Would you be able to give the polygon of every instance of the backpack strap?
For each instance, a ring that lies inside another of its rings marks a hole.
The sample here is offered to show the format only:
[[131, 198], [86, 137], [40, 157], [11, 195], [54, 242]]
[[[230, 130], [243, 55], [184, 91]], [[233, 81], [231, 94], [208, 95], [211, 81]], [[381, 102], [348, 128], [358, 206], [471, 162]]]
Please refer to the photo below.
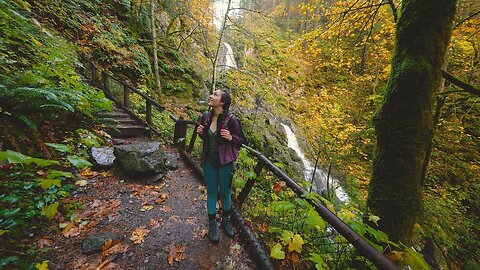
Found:
[[221, 129], [227, 129], [228, 125], [228, 123], [233, 116], [233, 114], [231, 113], [227, 113], [227, 114], [223, 120], [221, 124]]

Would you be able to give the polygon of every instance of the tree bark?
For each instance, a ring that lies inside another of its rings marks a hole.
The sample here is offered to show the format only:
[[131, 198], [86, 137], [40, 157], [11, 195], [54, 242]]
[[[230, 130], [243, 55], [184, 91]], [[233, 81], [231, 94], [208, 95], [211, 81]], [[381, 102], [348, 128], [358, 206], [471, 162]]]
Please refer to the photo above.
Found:
[[157, 44], [157, 40], [155, 21], [155, 0], [150, 0], [151, 16], [151, 21], [152, 41], [153, 49], [154, 71], [156, 86], [155, 92], [157, 96], [157, 98], [160, 102], [161, 90], [161, 86], [159, 73], [158, 64], [158, 58], [157, 51], [158, 53]]
[[371, 212], [380, 217], [379, 228], [388, 234], [391, 240], [408, 244], [411, 239], [413, 226], [421, 208], [421, 174], [427, 148], [432, 139], [433, 131], [433, 107], [436, 93], [439, 88], [442, 76], [441, 69], [449, 42], [451, 34], [453, 17], [455, 12], [456, 0], [405, 0], [402, 4], [400, 15], [397, 25], [394, 54], [392, 61], [392, 68], [384, 100], [380, 109], [374, 117], [374, 122], [377, 139], [372, 175], [367, 202], [367, 206]]

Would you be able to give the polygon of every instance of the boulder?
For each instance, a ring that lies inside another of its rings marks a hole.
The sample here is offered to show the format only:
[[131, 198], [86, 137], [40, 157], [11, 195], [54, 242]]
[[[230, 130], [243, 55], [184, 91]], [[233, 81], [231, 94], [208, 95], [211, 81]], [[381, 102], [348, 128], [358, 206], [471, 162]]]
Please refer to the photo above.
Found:
[[95, 165], [106, 167], [112, 166], [115, 160], [114, 149], [113, 147], [105, 146], [103, 147], [92, 147], [91, 150], [92, 155]]
[[165, 170], [165, 154], [159, 142], [143, 142], [135, 144], [117, 146], [114, 148], [115, 162], [119, 167], [129, 174], [144, 175], [157, 174]]
[[103, 235], [95, 235], [86, 237], [82, 243], [82, 250], [85, 255], [97, 253], [102, 251], [102, 247], [105, 243], [107, 241], [110, 239], [114, 241], [119, 239], [119, 236], [115, 234], [107, 234]]
[[165, 164], [168, 169], [173, 170], [177, 169], [179, 166], [178, 161], [176, 156], [171, 154], [166, 154], [166, 160]]

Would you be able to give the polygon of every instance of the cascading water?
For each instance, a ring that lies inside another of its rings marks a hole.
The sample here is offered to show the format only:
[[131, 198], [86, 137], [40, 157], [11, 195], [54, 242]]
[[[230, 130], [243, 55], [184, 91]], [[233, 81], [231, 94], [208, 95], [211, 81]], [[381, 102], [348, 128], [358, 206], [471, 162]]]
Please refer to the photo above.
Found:
[[[313, 167], [311, 163], [306, 157], [299, 145], [296, 137], [292, 130], [289, 126], [282, 123], [282, 125], [286, 133], [287, 137], [288, 147], [293, 149], [301, 159], [304, 166], [304, 176], [307, 181], [311, 181], [314, 170], [314, 165]], [[326, 183], [328, 174], [322, 169], [317, 167], [315, 172], [315, 176], [312, 183], [312, 191], [318, 192], [327, 188], [327, 184]], [[338, 180], [334, 179], [330, 177], [329, 181], [331, 187], [333, 185], [336, 197], [341, 201], [344, 202], [348, 201], [348, 196], [339, 184]]]

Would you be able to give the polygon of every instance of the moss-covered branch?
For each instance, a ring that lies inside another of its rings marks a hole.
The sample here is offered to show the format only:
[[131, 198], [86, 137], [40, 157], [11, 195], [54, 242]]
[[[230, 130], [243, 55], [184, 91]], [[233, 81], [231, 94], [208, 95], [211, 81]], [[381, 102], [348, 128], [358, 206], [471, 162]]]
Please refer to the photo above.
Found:
[[[444, 70], [441, 70], [442, 74], [445, 79], [451, 83], [461, 88], [467, 92], [468, 92], [475, 95], [480, 96], [480, 88], [463, 81], [455, 77], [451, 74]], [[459, 92], [457, 91], [446, 91], [446, 92], [439, 93], [443, 95], [455, 92]]]

